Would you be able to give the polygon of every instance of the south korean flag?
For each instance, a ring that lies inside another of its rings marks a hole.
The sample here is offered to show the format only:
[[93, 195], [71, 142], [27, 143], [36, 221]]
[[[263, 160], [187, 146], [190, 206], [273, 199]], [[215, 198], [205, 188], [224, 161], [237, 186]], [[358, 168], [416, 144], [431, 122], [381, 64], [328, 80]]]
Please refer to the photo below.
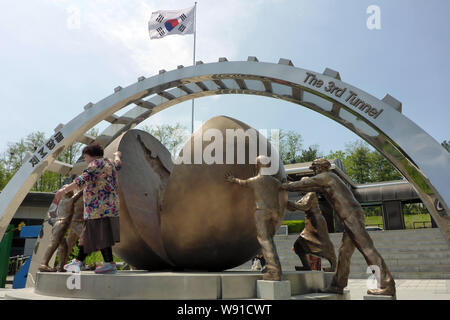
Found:
[[159, 39], [169, 35], [177, 34], [180, 35], [192, 34], [194, 31], [194, 22], [195, 6], [189, 8], [181, 10], [163, 10], [157, 11], [152, 13], [150, 20], [148, 24], [150, 39]]

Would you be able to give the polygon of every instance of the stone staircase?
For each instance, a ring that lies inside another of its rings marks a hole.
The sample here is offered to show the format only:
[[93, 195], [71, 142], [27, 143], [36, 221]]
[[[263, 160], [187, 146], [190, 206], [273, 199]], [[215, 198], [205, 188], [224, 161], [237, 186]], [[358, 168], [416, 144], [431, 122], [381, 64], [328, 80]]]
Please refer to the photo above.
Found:
[[[382, 256], [395, 279], [450, 279], [450, 247], [448, 243], [442, 235], [439, 229], [417, 229], [413, 230], [370, 231], [369, 234], [373, 240], [376, 248]], [[283, 271], [295, 270], [295, 265], [302, 265], [297, 256], [290, 249], [297, 238], [297, 235], [286, 235], [288, 236], [276, 235], [275, 240]], [[350, 278], [357, 279], [367, 279], [370, 274], [366, 274], [367, 264], [360, 252], [357, 249], [352, 256]], [[330, 237], [335, 247], [336, 254], [342, 237], [342, 233], [333, 233]], [[251, 265], [248, 261], [247, 263], [235, 269], [249, 269]], [[329, 262], [322, 258], [322, 267], [329, 267]]]

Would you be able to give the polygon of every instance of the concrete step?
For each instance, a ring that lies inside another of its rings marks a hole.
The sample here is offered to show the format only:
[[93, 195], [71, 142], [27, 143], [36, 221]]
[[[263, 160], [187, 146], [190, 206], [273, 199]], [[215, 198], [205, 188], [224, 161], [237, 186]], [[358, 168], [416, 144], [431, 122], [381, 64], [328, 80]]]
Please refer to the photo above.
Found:
[[[410, 249], [419, 248], [431, 248], [438, 247], [441, 249], [446, 250], [450, 250], [450, 248], [447, 244], [442, 241], [431, 241], [427, 242], [415, 241], [414, 242], [408, 241], [397, 241], [399, 242], [393, 241], [391, 242], [387, 241], [389, 242], [384, 242], [382, 243], [378, 242], [374, 242], [374, 246], [378, 249], [379, 248], [412, 248]], [[339, 247], [340, 243], [333, 243], [334, 247]]]
[[[376, 243], [381, 243], [393, 241], [396, 242], [408, 242], [414, 241], [414, 242], [418, 241], [427, 242], [437, 242], [446, 243], [446, 239], [441, 235], [431, 236], [427, 236], [419, 235], [413, 236], [410, 234], [406, 234], [402, 236], [392, 236], [388, 234], [383, 234], [383, 236], [374, 236], [369, 234], [370, 238]], [[298, 238], [298, 234], [291, 234], [287, 236], [275, 236], [275, 241], [294, 241]], [[333, 243], [339, 243], [342, 239], [342, 234], [335, 235], [329, 233], [330, 239]]]
[[[380, 248], [409, 248], [413, 249], [418, 248], [426, 248], [439, 247], [440, 249], [450, 251], [450, 246], [444, 242], [434, 241], [427, 242], [425, 243], [421, 243], [418, 241], [406, 241], [402, 242], [390, 241], [381, 243], [373, 241], [374, 245], [377, 249]], [[336, 243], [332, 243], [335, 248], [339, 248], [340, 244], [340, 242]]]
[[4, 300], [86, 300], [84, 299], [72, 298], [53, 296], [44, 295], [36, 293], [34, 288], [25, 288], [23, 289], [12, 289], [4, 295]]
[[[393, 265], [399, 265], [403, 266], [414, 265], [421, 265], [425, 266], [430, 265], [450, 265], [450, 258], [444, 258], [442, 259], [384, 259], [385, 262], [388, 266]], [[361, 257], [362, 258], [357, 258], [353, 257], [351, 261], [351, 265], [365, 265], [367, 264], [365, 260]], [[328, 263], [326, 260], [322, 259], [322, 264]]]
[[[392, 275], [394, 279], [450, 279], [450, 272], [392, 272]], [[352, 279], [368, 279], [369, 274], [363, 273], [350, 273], [349, 278]]]
[[[407, 252], [395, 253], [379, 252], [385, 261], [410, 260], [433, 260], [448, 261], [450, 258], [450, 252], [446, 252], [438, 251], [435, 252], [431, 251], [418, 251], [409, 253]], [[288, 251], [290, 252], [278, 252], [280, 259], [284, 260], [299, 259], [295, 253]], [[363, 260], [364, 258], [359, 251], [355, 251], [352, 257], [352, 260]], [[339, 255], [336, 251], [336, 257]]]
[[[395, 237], [406, 237], [404, 236], [413, 237], [437, 237], [442, 236], [442, 232], [437, 228], [423, 228], [421, 229], [415, 229], [395, 230], [373, 231], [368, 231], [368, 234], [372, 237], [382, 237], [386, 236]], [[338, 237], [343, 234], [338, 232], [339, 233], [330, 233], [330, 237]]]
[[[385, 260], [400, 259], [446, 259], [450, 257], [450, 252], [444, 251], [417, 251], [413, 252], [379, 252]], [[355, 258], [355, 259], [359, 258], [363, 259], [362, 255], [359, 251], [355, 251], [354, 255], [353, 255], [352, 259]]]
[[[390, 272], [446, 272], [450, 273], [450, 265], [423, 265], [425, 266], [417, 265], [391, 265], [387, 264], [388, 268], [389, 268]], [[352, 263], [350, 266], [350, 272], [355, 272], [357, 273], [366, 271], [368, 267], [367, 264], [361, 264], [357, 265]]]
[[[450, 258], [450, 251], [440, 250], [441, 251], [426, 250], [424, 251], [420, 250], [408, 252], [409, 251], [403, 251], [399, 252], [391, 251], [392, 252], [377, 250], [385, 260], [412, 259], [445, 259]], [[277, 249], [278, 255], [286, 259], [294, 258], [298, 258], [296, 254], [292, 251], [280, 250]], [[356, 249], [351, 259], [363, 258], [362, 254], [358, 251]], [[339, 252], [335, 252], [337, 257]]]
[[[404, 240], [400, 241], [386, 241], [380, 242], [374, 241], [375, 248], [410, 248], [412, 249], [417, 248], [431, 248], [438, 247], [441, 249], [450, 251], [449, 245], [443, 241], [434, 240], [426, 241], [407, 241]], [[297, 238], [291, 240], [281, 240], [275, 241], [277, 248], [286, 248], [290, 249], [294, 243]], [[339, 241], [332, 242], [334, 247], [339, 249], [340, 241]]]
[[351, 298], [350, 291], [348, 290], [344, 290], [344, 294], [323, 293], [312, 293], [301, 295], [292, 296], [290, 300], [350, 300]]
[[14, 290], [15, 289], [7, 288], [0, 288], [0, 300], [1, 300], [5, 299], [5, 295]]

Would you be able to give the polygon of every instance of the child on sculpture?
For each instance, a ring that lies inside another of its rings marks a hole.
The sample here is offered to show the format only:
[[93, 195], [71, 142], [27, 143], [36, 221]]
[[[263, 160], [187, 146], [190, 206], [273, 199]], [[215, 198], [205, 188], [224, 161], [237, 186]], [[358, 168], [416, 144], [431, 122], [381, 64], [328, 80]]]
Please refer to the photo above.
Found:
[[115, 158], [114, 163], [103, 157], [104, 154], [103, 147], [98, 144], [90, 144], [81, 151], [88, 166], [79, 177], [78, 177], [70, 184], [63, 187], [56, 193], [55, 198], [59, 200], [67, 193], [78, 188], [83, 189], [84, 209], [84, 223], [79, 243], [79, 253], [76, 259], [64, 267], [65, 269], [80, 268], [87, 255], [92, 252], [100, 250], [105, 262], [103, 266], [96, 268], [95, 273], [115, 273], [117, 270], [116, 265], [113, 261], [112, 247], [115, 243], [120, 241], [119, 209], [120, 205], [118, 192], [117, 171], [121, 168], [120, 151], [114, 153]]
[[311, 254], [320, 257], [326, 258], [330, 262], [331, 268], [324, 268], [324, 271], [330, 272], [334, 272], [336, 267], [336, 257], [333, 245], [331, 241], [328, 233], [326, 220], [323, 216], [319, 206], [317, 196], [315, 192], [309, 192], [297, 202], [288, 201], [287, 208], [288, 210], [293, 211], [300, 210], [305, 212], [305, 227], [294, 244], [293, 248], [295, 252], [299, 257], [304, 267], [294, 267], [298, 270], [311, 270], [311, 266], [306, 256], [307, 254]]
[[261, 174], [261, 168], [270, 167], [270, 159], [265, 156], [258, 156], [256, 160], [256, 168], [258, 172], [257, 176], [244, 180], [233, 177], [230, 172], [226, 176], [227, 181], [252, 189], [256, 203], [255, 218], [257, 233], [257, 239], [261, 247], [261, 250], [266, 261], [266, 269], [263, 276], [263, 280], [281, 281], [281, 266], [274, 242], [273, 238], [283, 218], [284, 210], [280, 214], [280, 203], [279, 198], [281, 182], [275, 177]]

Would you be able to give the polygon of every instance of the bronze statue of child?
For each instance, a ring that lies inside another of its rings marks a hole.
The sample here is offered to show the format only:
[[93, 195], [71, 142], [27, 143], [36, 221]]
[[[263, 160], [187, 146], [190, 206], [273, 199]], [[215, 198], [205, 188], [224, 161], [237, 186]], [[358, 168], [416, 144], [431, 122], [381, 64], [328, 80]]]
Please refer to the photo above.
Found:
[[300, 210], [305, 212], [305, 227], [294, 244], [293, 248], [294, 252], [298, 255], [303, 265], [302, 267], [295, 266], [296, 270], [310, 270], [312, 269], [306, 255], [309, 254], [327, 259], [330, 262], [331, 268], [324, 268], [324, 271], [329, 272], [334, 272], [336, 268], [336, 256], [334, 248], [329, 236], [326, 221], [320, 209], [317, 196], [315, 192], [309, 192], [296, 202], [288, 201], [287, 208], [288, 210], [293, 211]]

